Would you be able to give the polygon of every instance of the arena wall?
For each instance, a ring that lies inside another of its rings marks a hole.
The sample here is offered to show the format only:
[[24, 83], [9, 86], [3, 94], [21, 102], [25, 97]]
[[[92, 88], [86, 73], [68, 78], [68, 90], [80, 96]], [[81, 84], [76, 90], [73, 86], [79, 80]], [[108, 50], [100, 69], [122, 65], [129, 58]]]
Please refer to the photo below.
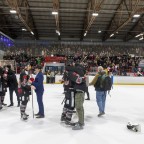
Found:
[[[124, 76], [114, 76], [114, 84], [117, 85], [144, 85], [144, 77], [138, 77]], [[63, 79], [62, 78], [62, 76], [56, 76], [55, 81], [57, 83], [59, 83], [59, 80]], [[91, 80], [95, 77], [93, 76], [89, 76], [89, 81], [93, 81]], [[44, 83], [46, 83], [46, 75], [44, 75]], [[19, 79], [19, 75], [17, 75], [17, 79]]]

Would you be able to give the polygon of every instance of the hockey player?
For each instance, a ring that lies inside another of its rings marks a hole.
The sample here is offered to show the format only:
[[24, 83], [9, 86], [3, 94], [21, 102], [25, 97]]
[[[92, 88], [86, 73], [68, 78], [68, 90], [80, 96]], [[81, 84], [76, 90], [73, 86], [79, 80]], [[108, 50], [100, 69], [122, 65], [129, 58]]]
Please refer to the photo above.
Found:
[[1, 82], [2, 86], [1, 84], [2, 88], [2, 90], [0, 95], [2, 96], [0, 97], [1, 101], [0, 99], [1, 105], [5, 106], [8, 105], [4, 103], [5, 95], [7, 91], [7, 86], [8, 76], [7, 78], [8, 74], [8, 69], [5, 68], [7, 67], [2, 68], [1, 66], [0, 69]]
[[74, 64], [76, 65], [73, 67], [66, 67], [66, 69], [68, 72], [68, 76], [71, 81], [74, 82], [75, 99], [75, 106], [78, 117], [78, 122], [71, 125], [75, 126], [71, 129], [75, 130], [78, 130], [83, 129], [84, 123], [84, 107], [83, 109], [84, 98], [86, 86], [85, 75], [86, 72], [83, 66], [78, 64]]
[[64, 103], [63, 111], [61, 117], [61, 121], [65, 121], [65, 124], [70, 124], [74, 108], [75, 108], [74, 99], [74, 95], [73, 82], [69, 79], [68, 75], [68, 71], [65, 71], [63, 77], [62, 81], [64, 84], [64, 92], [65, 96]]
[[20, 100], [21, 102], [20, 107], [20, 111], [22, 120], [27, 120], [29, 115], [28, 116], [25, 112], [27, 106], [28, 100], [29, 102], [29, 97], [31, 94], [31, 89], [30, 85], [31, 86], [28, 82], [28, 81], [30, 78], [29, 72], [30, 68], [29, 70], [29, 65], [25, 66], [24, 70], [20, 73], [19, 88], [21, 88], [21, 90], [19, 90]]
[[6, 104], [3, 103], [6, 91], [6, 88], [4, 76], [2, 67], [0, 67], [0, 111], [3, 107], [1, 106]]

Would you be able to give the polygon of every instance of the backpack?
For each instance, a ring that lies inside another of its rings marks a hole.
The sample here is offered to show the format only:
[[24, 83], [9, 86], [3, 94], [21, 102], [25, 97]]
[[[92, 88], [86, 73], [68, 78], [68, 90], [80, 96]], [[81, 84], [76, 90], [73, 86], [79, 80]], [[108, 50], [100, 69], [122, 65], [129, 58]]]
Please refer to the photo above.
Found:
[[105, 75], [100, 75], [97, 80], [94, 86], [97, 91], [110, 91], [112, 86], [112, 81], [110, 77], [108, 75], [104, 74]]
[[103, 87], [105, 91], [110, 91], [112, 86], [112, 80], [109, 76], [105, 76], [103, 83]]

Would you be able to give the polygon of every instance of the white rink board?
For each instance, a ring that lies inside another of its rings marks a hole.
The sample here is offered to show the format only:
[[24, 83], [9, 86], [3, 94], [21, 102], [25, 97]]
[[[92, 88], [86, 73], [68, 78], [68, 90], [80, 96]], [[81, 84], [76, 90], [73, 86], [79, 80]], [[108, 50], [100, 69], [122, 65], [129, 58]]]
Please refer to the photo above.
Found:
[[[124, 76], [114, 76], [114, 84], [120, 84], [121, 86], [121, 84], [136, 85], [144, 85], [144, 77], [138, 77]], [[63, 76], [56, 76], [55, 78], [55, 82], [58, 83], [60, 79], [61, 81], [62, 77]], [[95, 76], [89, 76], [89, 82], [91, 82], [94, 77]], [[46, 75], [44, 75], [44, 83], [46, 83]], [[17, 79], [19, 79], [19, 75], [17, 75]]]
[[[144, 84], [144, 77], [138, 77], [124, 76], [114, 76], [114, 84]], [[56, 76], [56, 82], [60, 82], [58, 81], [63, 77], [61, 76]], [[89, 76], [89, 82], [91, 82], [93, 80], [94, 76]]]

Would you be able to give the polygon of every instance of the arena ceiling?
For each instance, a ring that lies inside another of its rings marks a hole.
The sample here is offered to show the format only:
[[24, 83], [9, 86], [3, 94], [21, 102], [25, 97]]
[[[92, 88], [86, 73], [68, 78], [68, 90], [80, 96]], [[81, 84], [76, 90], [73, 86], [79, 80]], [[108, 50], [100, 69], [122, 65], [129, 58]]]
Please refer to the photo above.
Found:
[[[111, 39], [115, 39], [125, 41], [142, 39], [144, 30], [144, 0], [0, 0], [0, 30], [14, 39], [34, 39], [65, 40], [82, 40], [80, 41], [94, 40], [92, 41], [99, 40], [106, 41]], [[9, 13], [11, 9], [16, 10], [16, 14]], [[57, 15], [53, 15], [52, 12], [57, 12]], [[141, 34], [138, 38], [134, 37], [139, 34]], [[134, 15], [136, 14], [140, 15], [135, 18]]]

